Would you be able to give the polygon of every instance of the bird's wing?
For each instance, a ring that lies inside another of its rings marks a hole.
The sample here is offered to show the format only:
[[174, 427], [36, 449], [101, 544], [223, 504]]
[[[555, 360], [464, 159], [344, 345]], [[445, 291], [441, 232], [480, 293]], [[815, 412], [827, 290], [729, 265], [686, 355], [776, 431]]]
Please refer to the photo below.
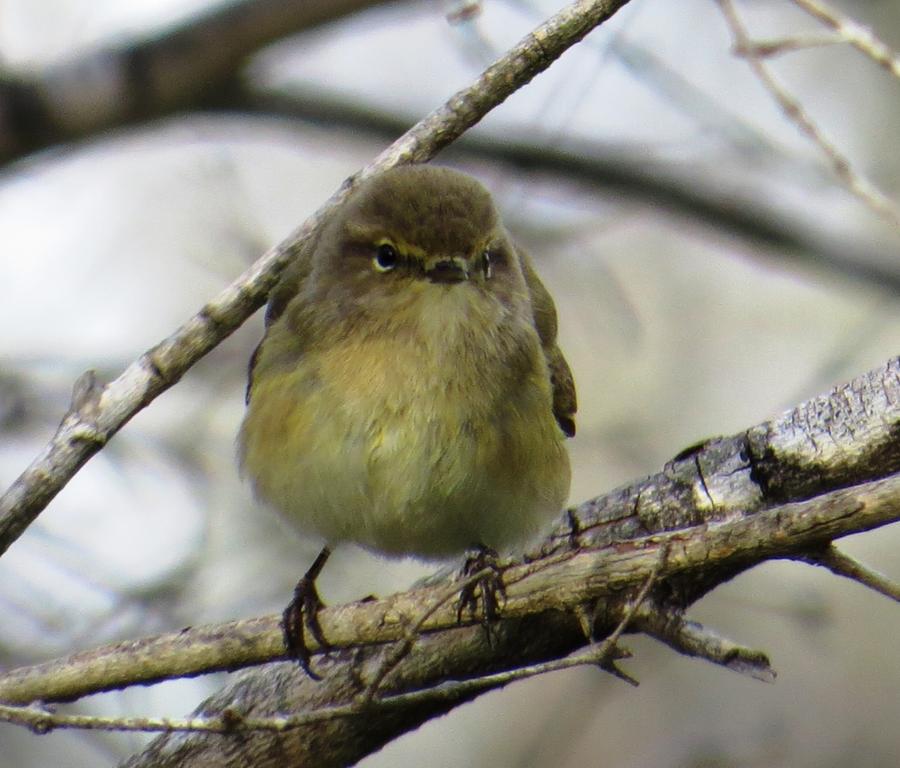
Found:
[[576, 430], [574, 418], [577, 408], [577, 400], [574, 379], [570, 368], [562, 352], [557, 344], [557, 317], [556, 310], [552, 297], [540, 280], [534, 268], [530, 257], [520, 248], [516, 248], [531, 297], [534, 321], [550, 371], [553, 394], [553, 413], [560, 427], [567, 436], [572, 437]]
[[302, 248], [285, 268], [280, 278], [270, 293], [265, 315], [266, 334], [254, 350], [248, 365], [248, 382], [245, 394], [245, 402], [249, 404], [254, 378], [254, 374], [262, 347], [265, 342], [268, 329], [279, 319], [290, 302], [297, 294], [301, 286], [310, 273], [312, 265], [312, 255], [315, 249], [318, 238], [318, 233], [308, 239]]

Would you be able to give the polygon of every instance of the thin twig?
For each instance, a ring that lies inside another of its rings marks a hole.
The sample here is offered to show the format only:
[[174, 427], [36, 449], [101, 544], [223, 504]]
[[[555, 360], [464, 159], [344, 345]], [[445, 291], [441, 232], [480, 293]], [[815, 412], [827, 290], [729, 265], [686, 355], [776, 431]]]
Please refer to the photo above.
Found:
[[841, 39], [869, 57], [894, 76], [900, 79], [900, 55], [894, 52], [871, 31], [854, 20], [825, 5], [817, 0], [791, 0], [797, 5], [833, 29]]
[[833, 171], [846, 187], [871, 209], [895, 224], [900, 224], [900, 208], [854, 169], [850, 162], [826, 136], [808, 114], [799, 101], [787, 92], [774, 77], [762, 58], [754, 53], [754, 46], [747, 30], [736, 11], [733, 0], [717, 0], [734, 38], [735, 51], [744, 55], [757, 78], [780, 107], [786, 118], [792, 122], [818, 146], [829, 162]]
[[597, 662], [598, 666], [633, 686], [638, 686], [638, 681], [623, 671], [615, 665], [617, 644], [621, 636], [633, 621], [638, 611], [643, 604], [650, 590], [655, 584], [668, 556], [669, 544], [662, 544], [657, 561], [647, 578], [635, 597], [629, 604], [621, 619], [612, 633], [602, 641], [596, 650]]
[[370, 700], [357, 700], [349, 704], [324, 707], [283, 717], [245, 718], [232, 710], [222, 717], [198, 718], [174, 718], [112, 717], [58, 714], [33, 706], [24, 707], [0, 704], [0, 720], [25, 726], [38, 733], [47, 733], [57, 728], [114, 731], [167, 732], [197, 732], [225, 733], [256, 730], [283, 731], [326, 720], [356, 716], [366, 711], [401, 708], [444, 700], [455, 700], [530, 677], [584, 665], [602, 666], [611, 652], [605, 643], [560, 659], [466, 680], [448, 682], [417, 691]]
[[877, 572], [840, 550], [832, 544], [820, 551], [800, 557], [802, 561], [827, 568], [831, 572], [857, 582], [892, 600], [900, 602], [900, 584]]
[[415, 623], [409, 628], [402, 639], [394, 647], [392, 652], [387, 654], [364, 692], [359, 698], [360, 703], [364, 705], [372, 701], [375, 697], [381, 684], [390, 672], [409, 654], [427, 621], [442, 607], [459, 595], [462, 590], [492, 573], [488, 567], [469, 576], [460, 582], [455, 582], [442, 593], [438, 597], [419, 617]]
[[764, 682], [774, 682], [776, 675], [765, 652], [746, 647], [723, 637], [695, 621], [688, 620], [681, 609], [664, 605], [645, 605], [636, 617], [636, 628], [684, 655], [702, 659]]
[[796, 35], [768, 40], [760, 40], [749, 42], [747, 46], [736, 51], [738, 54], [746, 56], [770, 57], [796, 51], [845, 43], [846, 41], [840, 35], [833, 33]]

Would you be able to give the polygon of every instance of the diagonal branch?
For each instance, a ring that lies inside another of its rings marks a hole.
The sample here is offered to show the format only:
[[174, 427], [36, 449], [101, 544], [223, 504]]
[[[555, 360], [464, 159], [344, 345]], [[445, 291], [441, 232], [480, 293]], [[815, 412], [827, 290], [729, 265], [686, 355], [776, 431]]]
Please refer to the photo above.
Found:
[[900, 602], [900, 584], [875, 571], [843, 552], [832, 544], [817, 552], [811, 552], [799, 559], [807, 562], [824, 567], [833, 573], [857, 582], [870, 589], [896, 602]]
[[78, 381], [72, 405], [52, 440], [0, 499], [0, 554], [6, 550], [25, 530], [87, 460], [140, 410], [178, 381], [193, 364], [223, 340], [261, 306], [282, 269], [328, 213], [345, 198], [357, 181], [398, 164], [427, 161], [548, 66], [560, 55], [626, 4], [628, 0], [577, 0], [547, 20], [484, 71], [479, 78], [417, 124], [338, 190], [314, 215], [259, 260], [173, 334], [146, 352], [108, 385], [101, 387], [89, 376]]
[[[900, 292], [900, 263], [885, 259], [885, 244], [843, 234], [818, 217], [809, 222], [785, 212], [784, 207], [748, 194], [742, 185], [714, 181], [677, 163], [667, 163], [597, 142], [568, 139], [563, 146], [551, 146], [524, 135], [507, 132], [493, 137], [483, 132], [470, 132], [446, 151], [461, 163], [474, 158], [506, 166], [519, 173], [552, 173], [569, 183], [580, 184], [593, 193], [607, 194], [697, 221], [719, 232], [725, 232], [768, 249], [766, 259], [776, 258], [825, 271], [888, 291]], [[403, 131], [413, 120], [373, 105], [363, 105], [337, 96], [308, 92], [261, 92], [238, 83], [215, 108], [257, 115], [275, 115], [316, 123], [330, 130], [342, 130], [386, 140]], [[789, 160], [779, 155], [781, 167]]]

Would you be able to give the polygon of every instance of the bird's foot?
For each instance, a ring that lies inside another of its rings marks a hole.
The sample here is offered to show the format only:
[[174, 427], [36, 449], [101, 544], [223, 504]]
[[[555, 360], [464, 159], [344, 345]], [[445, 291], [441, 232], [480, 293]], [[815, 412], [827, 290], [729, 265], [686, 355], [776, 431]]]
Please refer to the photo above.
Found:
[[318, 613], [324, 606], [316, 587], [316, 579], [330, 554], [330, 550], [326, 546], [320, 553], [306, 574], [297, 582], [292, 599], [282, 614], [282, 632], [287, 655], [291, 658], [296, 659], [304, 671], [314, 680], [321, 680], [320, 676], [313, 672], [310, 665], [311, 655], [304, 632], [308, 631], [322, 649], [327, 650], [331, 647], [324, 637], [318, 618]]
[[471, 616], [477, 615], [480, 603], [480, 617], [489, 645], [493, 646], [494, 642], [493, 630], [499, 618], [501, 604], [506, 598], [505, 586], [502, 579], [503, 568], [497, 552], [491, 548], [483, 545], [477, 545], [467, 556], [461, 575], [466, 582], [460, 593], [457, 611], [457, 619], [461, 623], [464, 611], [468, 610]]

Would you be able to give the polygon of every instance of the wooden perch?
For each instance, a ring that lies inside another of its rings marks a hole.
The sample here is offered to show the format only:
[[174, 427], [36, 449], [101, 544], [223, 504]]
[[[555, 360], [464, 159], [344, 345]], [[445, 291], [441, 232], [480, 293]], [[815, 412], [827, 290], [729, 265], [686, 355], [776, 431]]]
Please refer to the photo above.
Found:
[[[609, 635], [626, 616], [633, 631], [644, 631], [678, 650], [768, 681], [775, 677], [764, 654], [721, 638], [685, 617], [684, 610], [714, 587], [755, 564], [774, 558], [819, 559], [836, 538], [900, 520], [900, 358], [881, 367], [769, 421], [733, 436], [711, 440], [683, 452], [654, 475], [584, 503], [564, 514], [538, 550], [505, 570], [508, 598], [492, 647], [474, 621], [458, 626], [454, 599], [460, 584], [446, 575], [398, 596], [325, 609], [321, 617], [324, 633], [337, 650], [315, 662], [324, 682], [309, 681], [292, 663], [276, 663], [244, 671], [221, 692], [207, 701], [190, 721], [146, 721], [131, 724], [152, 730], [197, 729], [198, 733], [164, 735], [128, 766], [236, 765], [253, 757], [261, 765], [277, 765], [265, 756], [290, 754], [322, 765], [353, 762], [403, 732], [485, 691], [517, 679], [516, 670], [532, 664], [531, 674], [590, 645], [583, 627], [591, 629], [595, 641]], [[260, 664], [283, 657], [278, 617], [270, 616], [103, 647], [0, 676], [0, 700], [12, 703], [70, 700], [93, 692], [169, 678]], [[35, 714], [44, 729], [66, 726], [65, 716]], [[652, 574], [653, 584], [637, 608], [634, 597]], [[398, 659], [396, 642], [408, 641]], [[374, 679], [381, 681], [377, 692], [369, 689]], [[843, 575], [854, 576], [844, 560]]]

